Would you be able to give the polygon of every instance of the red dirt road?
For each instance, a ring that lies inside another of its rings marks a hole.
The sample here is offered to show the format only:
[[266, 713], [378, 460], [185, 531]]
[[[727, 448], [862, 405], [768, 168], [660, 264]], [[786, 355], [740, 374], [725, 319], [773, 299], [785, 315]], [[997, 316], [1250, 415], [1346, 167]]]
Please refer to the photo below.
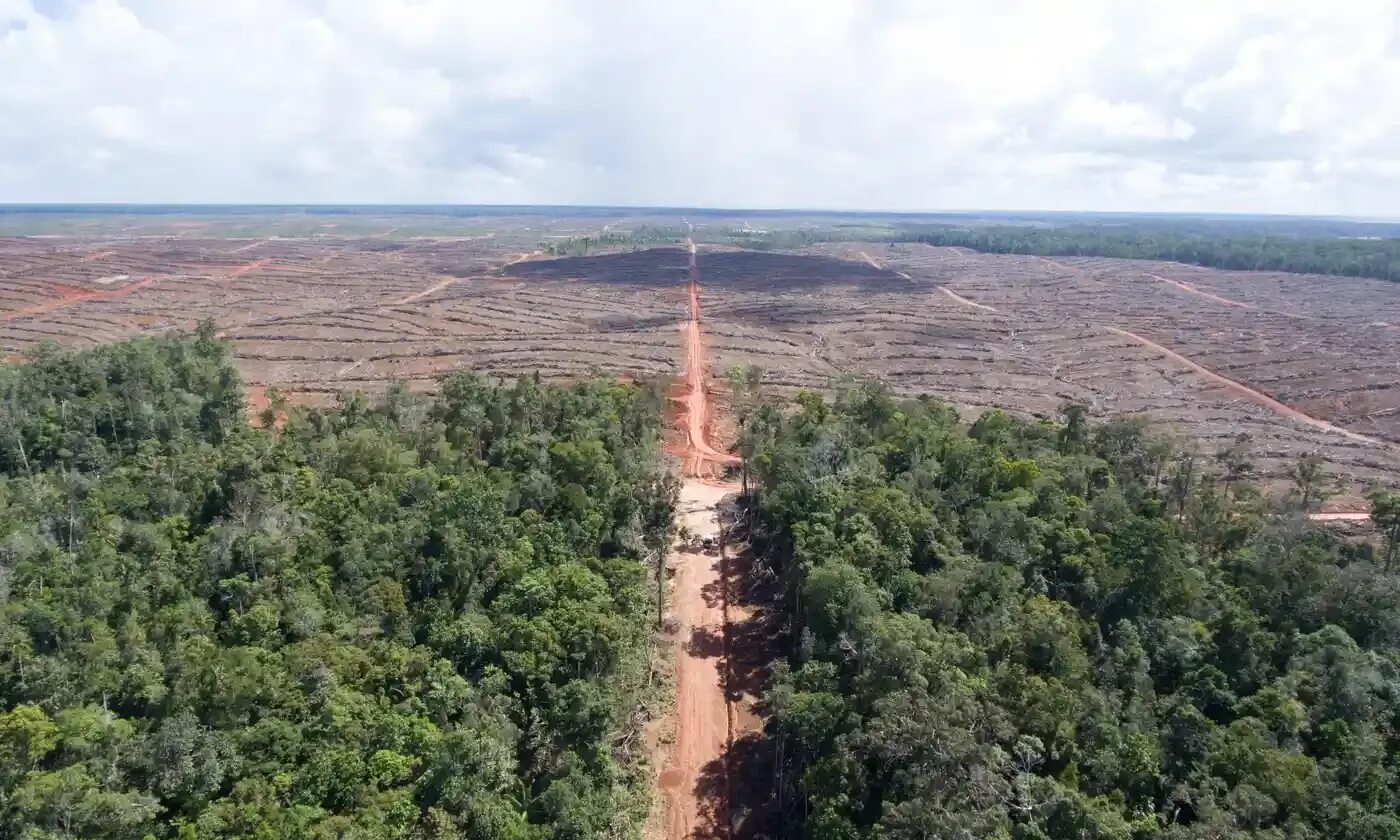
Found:
[[710, 411], [704, 349], [700, 326], [699, 277], [694, 243], [687, 238], [689, 253], [688, 282], [689, 317], [683, 328], [685, 339], [685, 378], [686, 394], [681, 398], [683, 423], [686, 432], [687, 442], [683, 463], [683, 474], [688, 477], [710, 477], [716, 475], [723, 465], [738, 463], [739, 458], [715, 449], [706, 438]]
[[49, 313], [84, 301], [117, 298], [124, 297], [161, 279], [161, 275], [154, 275], [115, 289], [99, 290], [80, 289], [67, 286], [55, 286], [54, 290], [58, 297], [23, 309], [0, 313], [0, 321], [10, 321], [24, 317]]
[[[728, 588], [723, 547], [719, 556], [686, 551], [675, 554], [672, 616], [677, 628], [674, 645], [676, 693], [674, 740], [666, 754], [659, 779], [659, 823], [647, 835], [670, 840], [721, 840], [730, 837], [729, 778], [728, 756], [733, 740], [733, 712], [725, 692], [729, 639]], [[720, 529], [715, 509], [720, 500], [738, 487], [715, 480], [722, 467], [739, 459], [712, 446], [707, 435], [710, 413], [704, 347], [700, 326], [699, 279], [695, 245], [689, 239], [688, 289], [689, 316], [683, 327], [685, 339], [685, 370], [680, 422], [686, 437], [682, 461], [683, 477], [677, 523], [699, 537], [718, 538]]]
[[[727, 799], [728, 780], [728, 753], [732, 741], [731, 712], [724, 690], [728, 627], [723, 559], [699, 552], [678, 552], [673, 559], [672, 617], [677, 627], [674, 644], [676, 705], [673, 731], [674, 739], [664, 759], [659, 780], [661, 824], [647, 835], [656, 840], [718, 840], [729, 837], [730, 816]], [[717, 537], [716, 504], [734, 488], [690, 477], [683, 482], [678, 522], [700, 537]]]
[[401, 305], [413, 302], [427, 297], [441, 290], [458, 282], [462, 278], [452, 277], [447, 277], [419, 291], [403, 297], [393, 302], [396, 305]]
[[252, 271], [260, 269], [267, 265], [268, 261], [267, 259], [253, 261], [235, 268], [227, 275], [230, 277], [239, 277]]

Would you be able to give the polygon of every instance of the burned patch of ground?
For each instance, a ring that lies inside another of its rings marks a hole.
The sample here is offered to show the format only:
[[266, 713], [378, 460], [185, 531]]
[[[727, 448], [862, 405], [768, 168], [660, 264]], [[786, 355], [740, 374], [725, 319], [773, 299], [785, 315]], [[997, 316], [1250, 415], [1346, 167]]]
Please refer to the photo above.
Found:
[[[741, 250], [701, 250], [698, 257], [703, 287], [717, 291], [814, 291], [833, 286], [849, 286], [890, 292], [913, 291], [911, 283], [891, 270], [824, 256]], [[565, 280], [588, 283], [619, 283], [668, 288], [684, 281], [688, 264], [686, 252], [682, 249], [663, 247], [624, 253], [523, 262], [509, 267], [504, 272], [511, 276], [533, 279]]]

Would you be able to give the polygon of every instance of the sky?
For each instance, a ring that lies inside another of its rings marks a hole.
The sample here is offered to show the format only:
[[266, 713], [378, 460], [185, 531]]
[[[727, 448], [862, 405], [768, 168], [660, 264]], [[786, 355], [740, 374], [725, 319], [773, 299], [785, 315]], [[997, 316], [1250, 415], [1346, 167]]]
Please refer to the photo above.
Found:
[[504, 0], [0, 0], [0, 202], [504, 203], [914, 210], [984, 209], [1229, 212], [1400, 217], [1400, 0], [978, 0]]

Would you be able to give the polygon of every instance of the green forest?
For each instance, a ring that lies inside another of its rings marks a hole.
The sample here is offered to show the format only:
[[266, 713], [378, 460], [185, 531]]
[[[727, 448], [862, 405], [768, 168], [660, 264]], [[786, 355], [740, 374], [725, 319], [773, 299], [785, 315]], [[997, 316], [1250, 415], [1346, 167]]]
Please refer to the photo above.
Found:
[[1070, 407], [1061, 423], [1025, 421], [992, 410], [968, 426], [937, 400], [898, 401], [876, 386], [846, 388], [833, 403], [805, 393], [794, 408], [765, 404], [746, 417], [742, 450], [755, 483], [752, 530], [791, 644], [767, 692], [774, 791], [768, 803], [770, 836], [849, 840], [860, 838], [1042, 840], [1377, 840], [1400, 837], [1400, 580], [1391, 570], [1400, 529], [1395, 496], [1378, 493], [1390, 542], [1347, 542], [1310, 526], [1302, 514], [1324, 497], [1326, 481], [1315, 458], [1300, 459], [1287, 498], [1264, 496], [1247, 481], [1254, 468], [1247, 438], [1211, 457], [1179, 449], [1139, 422], [1087, 423], [1083, 409]]
[[1400, 239], [1387, 237], [1361, 238], [1231, 233], [1209, 234], [1163, 226], [1127, 226], [1090, 225], [1045, 226], [999, 225], [972, 228], [942, 227], [908, 231], [896, 237], [897, 241], [921, 242], [938, 246], [957, 246], [990, 253], [1008, 253], [1047, 256], [1095, 256], [1170, 261], [1231, 270], [1257, 270], [1338, 275], [1400, 281]]
[[550, 388], [529, 377], [506, 387], [463, 372], [446, 379], [433, 400], [394, 387], [378, 404], [353, 396], [333, 410], [296, 410], [279, 431], [246, 423], [243, 387], [209, 325], [196, 336], [151, 338], [78, 352], [41, 348], [26, 365], [0, 369], [0, 838], [473, 838], [477, 840], [626, 837], [646, 814], [648, 781], [636, 727], [652, 698], [648, 556], [668, 528], [676, 493], [658, 454], [660, 397], [642, 388], [595, 382]]
[[[664, 694], [654, 671], [655, 561], [667, 542], [677, 494], [660, 449], [661, 394], [598, 380], [565, 387], [452, 374], [432, 398], [393, 386], [380, 401], [349, 395], [332, 409], [271, 410], [251, 425], [226, 345], [205, 324], [196, 335], [148, 338], [76, 352], [45, 346], [0, 378], [0, 839], [451, 838], [526, 840], [638, 837], [648, 808], [651, 773], [641, 728]], [[826, 840], [1381, 840], [1400, 836], [1400, 495], [1376, 490], [1377, 538], [1349, 541], [1307, 522], [1330, 486], [1316, 458], [1300, 457], [1286, 495], [1259, 491], [1248, 438], [1217, 454], [1184, 449], [1140, 421], [1093, 423], [1073, 405], [1059, 422], [1024, 420], [991, 410], [969, 426], [937, 399], [899, 400], [876, 385], [845, 384], [831, 401], [807, 392], [791, 403], [740, 398], [746, 506], [739, 514], [776, 617], [762, 774], [737, 783], [764, 793], [764, 836]]]

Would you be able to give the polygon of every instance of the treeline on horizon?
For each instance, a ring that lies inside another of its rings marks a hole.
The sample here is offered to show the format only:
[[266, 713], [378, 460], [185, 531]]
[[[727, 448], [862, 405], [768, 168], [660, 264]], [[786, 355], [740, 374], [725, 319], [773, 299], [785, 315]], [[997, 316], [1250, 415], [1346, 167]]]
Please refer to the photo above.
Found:
[[992, 410], [969, 426], [935, 399], [900, 400], [876, 385], [846, 388], [831, 402], [808, 392], [792, 408], [748, 397], [738, 400], [747, 477], [753, 479], [750, 535], [759, 549], [756, 577], [773, 580], [772, 611], [790, 652], [776, 663], [764, 703], [771, 716], [766, 742], [735, 755], [755, 757], [735, 786], [773, 785], [771, 796], [744, 816], [755, 836], [833, 840], [996, 838], [1000, 840], [1379, 840], [1400, 837], [1400, 579], [1393, 567], [1400, 533], [1400, 497], [1390, 490], [1374, 493], [1380, 541], [1347, 541], [1311, 524], [1305, 516], [1326, 498], [1328, 481], [1315, 457], [1299, 459], [1286, 498], [1267, 496], [1249, 481], [1254, 471], [1248, 438], [1210, 455], [1180, 448], [1137, 420], [1089, 424], [1081, 407], [1068, 408], [1063, 423], [1028, 421]]
[[[0, 369], [0, 838], [179, 838], [407, 838], [528, 840], [626, 837], [647, 815], [649, 783], [639, 728], [655, 695], [650, 641], [655, 601], [647, 561], [670, 527], [674, 490], [659, 453], [660, 396], [642, 388], [597, 381], [556, 388], [526, 377], [506, 387], [464, 372], [449, 377], [432, 400], [395, 387], [378, 403], [355, 395], [333, 410], [297, 409], [280, 429], [252, 427], [227, 348], [206, 324], [197, 337], [148, 338], [75, 353], [42, 347], [28, 364]], [[275, 405], [263, 425], [281, 425]]]
[[760, 250], [791, 249], [822, 242], [857, 241], [896, 243], [921, 243], [945, 247], [961, 247], [985, 253], [1119, 258], [1168, 261], [1230, 270], [1267, 271], [1361, 277], [1400, 283], [1400, 238], [1323, 236], [1312, 233], [1289, 234], [1256, 232], [1256, 227], [1224, 222], [1195, 221], [1189, 224], [1158, 223], [1088, 224], [992, 224], [977, 226], [909, 226], [881, 229], [865, 225], [759, 232], [729, 231], [716, 240]]
[[1043, 256], [1091, 256], [1170, 261], [1223, 269], [1336, 275], [1400, 281], [1400, 239], [1323, 237], [1223, 233], [1219, 235], [1174, 230], [1170, 227], [1139, 227], [998, 225], [972, 228], [936, 228], [896, 234], [894, 241], [963, 247], [987, 253], [1023, 254]]

